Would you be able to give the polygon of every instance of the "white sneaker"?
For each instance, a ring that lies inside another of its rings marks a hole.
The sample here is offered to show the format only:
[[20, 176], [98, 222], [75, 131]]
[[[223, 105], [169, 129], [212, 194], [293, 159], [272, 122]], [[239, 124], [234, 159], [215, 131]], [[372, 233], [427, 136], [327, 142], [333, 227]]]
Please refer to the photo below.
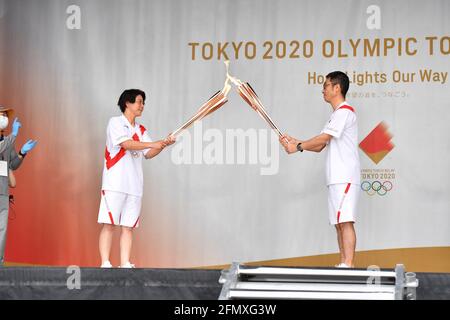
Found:
[[102, 263], [101, 268], [112, 268], [112, 266], [110, 262], [111, 261], [106, 261]]
[[122, 268], [135, 268], [135, 265], [130, 263], [131, 262], [127, 262], [127, 263], [119, 267]]
[[337, 268], [349, 268], [351, 267], [345, 264], [346, 263], [341, 263], [337, 265], [334, 266]]

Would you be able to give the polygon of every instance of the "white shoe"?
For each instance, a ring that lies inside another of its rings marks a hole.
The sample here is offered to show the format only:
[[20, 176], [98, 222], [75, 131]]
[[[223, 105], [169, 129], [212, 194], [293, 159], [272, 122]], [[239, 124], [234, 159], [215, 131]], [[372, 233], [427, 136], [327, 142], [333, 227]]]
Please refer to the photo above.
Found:
[[352, 268], [344, 263], [340, 263], [340, 264], [334, 266], [337, 268]]
[[135, 265], [130, 263], [131, 262], [127, 262], [127, 263], [119, 267], [122, 268], [135, 268]]
[[110, 262], [111, 261], [106, 261], [102, 263], [101, 268], [112, 268], [112, 266]]

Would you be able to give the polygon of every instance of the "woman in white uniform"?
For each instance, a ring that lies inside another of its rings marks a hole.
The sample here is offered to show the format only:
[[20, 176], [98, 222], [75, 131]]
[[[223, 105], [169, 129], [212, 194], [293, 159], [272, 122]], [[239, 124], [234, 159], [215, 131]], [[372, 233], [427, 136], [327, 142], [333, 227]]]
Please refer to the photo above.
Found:
[[114, 229], [119, 226], [121, 230], [120, 241], [120, 268], [133, 268], [134, 264], [130, 263], [130, 255], [132, 244], [132, 235], [133, 229], [139, 226], [139, 220], [143, 190], [143, 181], [142, 160], [152, 158], [159, 154], [165, 147], [176, 142], [172, 137], [153, 142], [150, 137], [146, 128], [135, 121], [142, 115], [146, 99], [145, 92], [137, 89], [131, 89], [123, 91], [118, 102], [122, 115], [111, 118], [108, 123], [104, 165], [102, 180], [101, 200], [97, 222], [103, 224], [99, 239], [99, 249], [102, 262], [100, 267], [107, 268], [112, 267], [109, 259]]

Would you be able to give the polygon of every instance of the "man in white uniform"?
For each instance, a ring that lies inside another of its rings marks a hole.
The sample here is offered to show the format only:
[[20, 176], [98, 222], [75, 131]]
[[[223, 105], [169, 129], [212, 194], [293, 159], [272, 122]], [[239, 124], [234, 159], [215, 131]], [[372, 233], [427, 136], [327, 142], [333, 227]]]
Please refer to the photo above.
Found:
[[99, 239], [99, 248], [102, 262], [101, 267], [112, 267], [109, 259], [113, 234], [115, 226], [121, 226], [120, 247], [121, 268], [131, 268], [135, 266], [129, 262], [132, 243], [132, 230], [139, 226], [139, 220], [143, 190], [143, 181], [142, 160], [152, 158], [160, 153], [166, 146], [176, 142], [171, 136], [163, 140], [152, 142], [145, 127], [135, 121], [136, 117], [142, 116], [146, 97], [143, 91], [136, 89], [130, 89], [124, 91], [117, 102], [123, 115], [110, 118], [107, 128], [107, 135], [102, 183], [101, 200], [98, 218], [98, 223], [103, 224]]
[[326, 174], [328, 193], [329, 223], [336, 226], [340, 257], [340, 263], [335, 267], [354, 267], [354, 260], [356, 241], [354, 226], [360, 183], [360, 167], [358, 149], [358, 131], [355, 110], [344, 100], [349, 87], [349, 79], [345, 73], [337, 71], [327, 75], [323, 88], [324, 100], [330, 104], [333, 110], [329, 120], [319, 135], [305, 141], [296, 139], [288, 135], [281, 136], [280, 141], [288, 153], [308, 151], [321, 152], [327, 145]]

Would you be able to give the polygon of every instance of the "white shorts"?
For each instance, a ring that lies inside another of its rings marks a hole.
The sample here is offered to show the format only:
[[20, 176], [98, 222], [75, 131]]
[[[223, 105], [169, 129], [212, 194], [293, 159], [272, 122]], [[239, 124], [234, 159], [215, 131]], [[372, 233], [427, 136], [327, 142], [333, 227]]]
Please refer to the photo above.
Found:
[[328, 186], [328, 196], [329, 218], [330, 225], [334, 225], [345, 222], [355, 222], [356, 214], [356, 209], [359, 193], [360, 186], [356, 184], [345, 183], [341, 184], [333, 184]]
[[101, 200], [98, 217], [98, 223], [103, 223], [123, 226], [135, 228], [139, 226], [139, 219], [141, 208], [142, 197], [130, 195], [125, 193], [105, 190], [102, 190], [101, 195]]

